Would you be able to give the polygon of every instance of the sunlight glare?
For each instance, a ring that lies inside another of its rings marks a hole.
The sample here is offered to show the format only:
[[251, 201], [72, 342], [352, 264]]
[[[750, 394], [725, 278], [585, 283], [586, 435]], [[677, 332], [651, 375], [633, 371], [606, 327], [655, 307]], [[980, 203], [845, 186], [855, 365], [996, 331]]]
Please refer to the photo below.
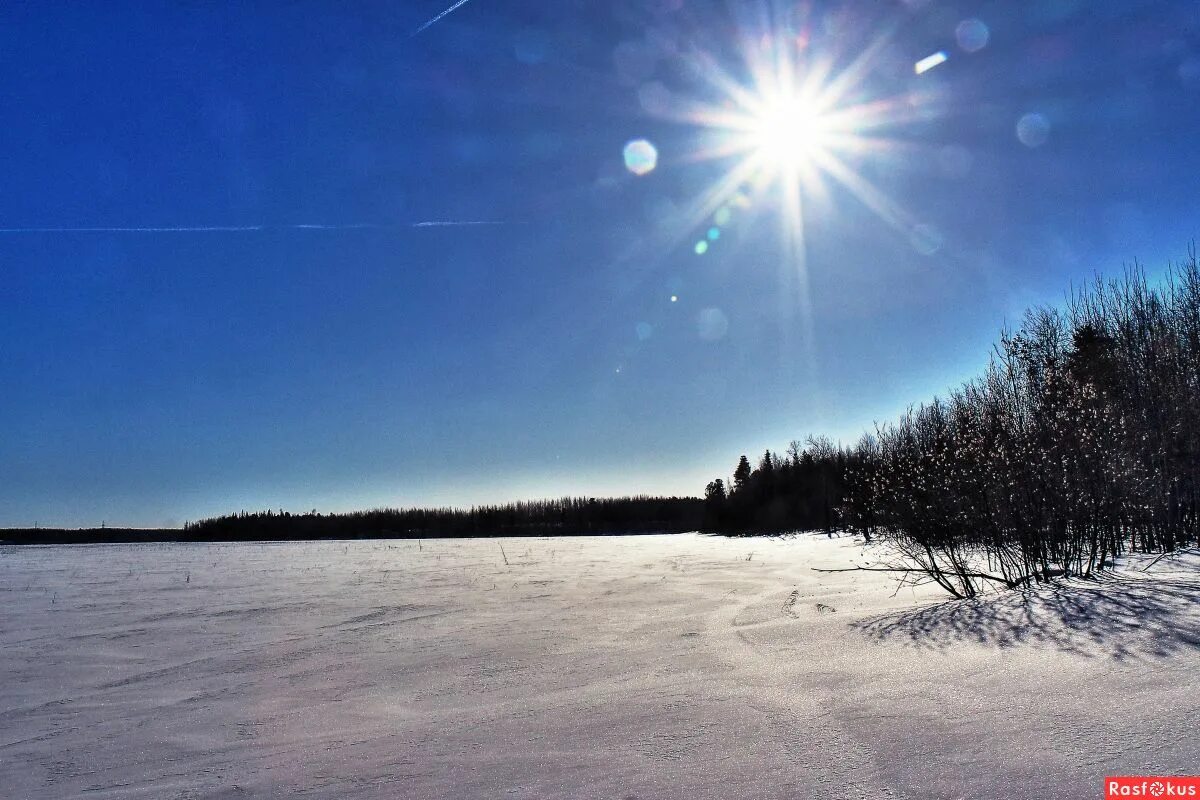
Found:
[[826, 132], [826, 123], [812, 101], [802, 94], [770, 98], [754, 121], [751, 135], [759, 155], [766, 166], [792, 171], [809, 164], [815, 151], [823, 145]]
[[[807, 229], [834, 212], [835, 185], [919, 248], [938, 252], [944, 241], [918, 225], [906, 208], [868, 177], [883, 162], [916, 149], [895, 133], [914, 121], [927, 122], [938, 109], [930, 92], [914, 97], [906, 92], [880, 94], [880, 77], [893, 57], [894, 25], [866, 31], [861, 45], [849, 53], [832, 37], [822, 38], [801, 11], [773, 13], [764, 2], [761, 15], [740, 34], [735, 59], [726, 59], [721, 51], [698, 46], [682, 52], [689, 74], [706, 84], [692, 96], [672, 87], [670, 105], [654, 108], [664, 119], [692, 126], [698, 134], [696, 146], [679, 155], [682, 163], [715, 162], [722, 165], [675, 217], [663, 242], [677, 248], [690, 238], [689, 251], [697, 255], [715, 254], [718, 241], [723, 245], [731, 219], [744, 216], [746, 224], [764, 212], [774, 217], [779, 227], [779, 306], [784, 353], [803, 348], [802, 359], [812, 367], [813, 315], [809, 290]], [[941, 50], [919, 61], [913, 70], [920, 75], [950, 59]], [[963, 32], [966, 45], [977, 46], [980, 32], [970, 25]]]

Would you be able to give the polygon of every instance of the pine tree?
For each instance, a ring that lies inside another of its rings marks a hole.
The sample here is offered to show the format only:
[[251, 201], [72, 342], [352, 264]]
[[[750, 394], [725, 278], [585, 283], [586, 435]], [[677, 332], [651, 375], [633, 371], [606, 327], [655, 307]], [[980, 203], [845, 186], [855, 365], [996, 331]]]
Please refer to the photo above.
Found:
[[752, 472], [750, 464], [746, 455], [742, 455], [734, 472], [734, 492], [739, 492], [746, 487], [750, 479]]

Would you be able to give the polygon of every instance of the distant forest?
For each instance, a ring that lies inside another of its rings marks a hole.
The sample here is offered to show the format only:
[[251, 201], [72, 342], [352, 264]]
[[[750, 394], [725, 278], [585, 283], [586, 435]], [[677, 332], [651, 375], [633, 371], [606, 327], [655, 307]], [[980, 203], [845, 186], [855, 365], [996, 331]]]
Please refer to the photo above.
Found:
[[566, 535], [609, 535], [695, 531], [702, 525], [704, 508], [702, 499], [636, 496], [619, 498], [568, 498], [478, 506], [468, 508], [384, 509], [338, 514], [322, 514], [315, 511], [297, 514], [283, 510], [233, 514], [188, 523], [181, 529], [100, 529], [78, 530], [16, 529], [0, 530], [0, 542], [20, 544], [167, 541], [234, 541], [507, 536]]
[[510, 504], [474, 506], [470, 508], [382, 509], [342, 514], [294, 514], [269, 511], [216, 517], [185, 525], [185, 532], [203, 539], [234, 540], [248, 538], [266, 539], [467, 537], [537, 535], [603, 535], [697, 531], [703, 517], [703, 502], [695, 498], [664, 498], [639, 496], [618, 498], [569, 498], [515, 502]]
[[934, 581], [956, 597], [973, 597], [986, 585], [1013, 587], [1059, 575], [1091, 576], [1124, 551], [1167, 552], [1197, 541], [1200, 509], [1200, 271], [1193, 246], [1185, 263], [1171, 267], [1162, 282], [1151, 286], [1140, 266], [1128, 269], [1120, 279], [1096, 282], [1071, 294], [1063, 309], [1042, 307], [1028, 311], [1017, 331], [1003, 331], [986, 372], [947, 395], [911, 409], [898, 420], [879, 425], [851, 447], [816, 438], [793, 444], [784, 457], [768, 451], [755, 466], [743, 455], [730, 481], [715, 479], [706, 489], [705, 528], [733, 533], [799, 529], [849, 529], [891, 542], [906, 560], [890, 568]]

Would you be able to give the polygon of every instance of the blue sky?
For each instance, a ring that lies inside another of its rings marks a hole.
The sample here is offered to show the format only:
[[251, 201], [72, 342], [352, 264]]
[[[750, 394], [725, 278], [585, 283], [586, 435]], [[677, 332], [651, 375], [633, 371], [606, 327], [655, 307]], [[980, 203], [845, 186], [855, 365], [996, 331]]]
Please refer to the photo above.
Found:
[[[559, 494], [700, 493], [706, 480], [729, 473], [737, 457], [816, 432], [852, 441], [863, 430], [979, 371], [1000, 326], [1036, 302], [1058, 303], [1069, 285], [1139, 258], [1153, 273], [1183, 254], [1197, 231], [1195, 132], [1200, 110], [1200, 5], [1182, 2], [740, 3], [473, 0], [413, 35], [451, 3], [25, 4], [0, 10], [0, 230], [0, 525], [170, 524], [242, 508], [345, 509], [382, 505], [463, 504]], [[672, 110], [731, 107], [714, 71], [755, 93], [753, 42], [784, 40], [837, 78], [875, 42], [879, 47], [833, 110], [873, 106], [870, 152], [829, 149], [895, 211], [882, 214], [828, 173], [802, 185], [804, 249], [789, 247], [785, 193], [770, 168], [743, 196], [703, 256], [693, 249], [714, 222], [685, 212], [744, 157], [702, 158], [717, 136], [705, 123]], [[624, 169], [622, 147], [642, 137], [657, 147], [657, 168], [639, 177]], [[918, 76], [912, 64], [940, 50], [948, 59]], [[215, 227], [247, 230], [102, 230]], [[414, 226], [426, 221], [502, 224]]]

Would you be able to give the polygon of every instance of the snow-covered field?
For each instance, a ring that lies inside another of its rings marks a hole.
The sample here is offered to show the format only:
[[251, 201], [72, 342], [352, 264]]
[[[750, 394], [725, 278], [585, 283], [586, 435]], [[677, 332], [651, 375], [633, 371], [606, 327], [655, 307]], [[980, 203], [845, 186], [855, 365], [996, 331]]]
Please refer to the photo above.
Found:
[[643, 798], [1100, 798], [1104, 774], [1200, 773], [1200, 559], [1192, 554], [1096, 584], [1076, 584], [968, 603], [946, 603], [936, 589], [900, 590], [887, 574], [812, 572], [863, 561], [861, 547], [848, 538], [739, 539], [683, 535], [646, 537], [0, 548], [0, 796], [7, 798]]

